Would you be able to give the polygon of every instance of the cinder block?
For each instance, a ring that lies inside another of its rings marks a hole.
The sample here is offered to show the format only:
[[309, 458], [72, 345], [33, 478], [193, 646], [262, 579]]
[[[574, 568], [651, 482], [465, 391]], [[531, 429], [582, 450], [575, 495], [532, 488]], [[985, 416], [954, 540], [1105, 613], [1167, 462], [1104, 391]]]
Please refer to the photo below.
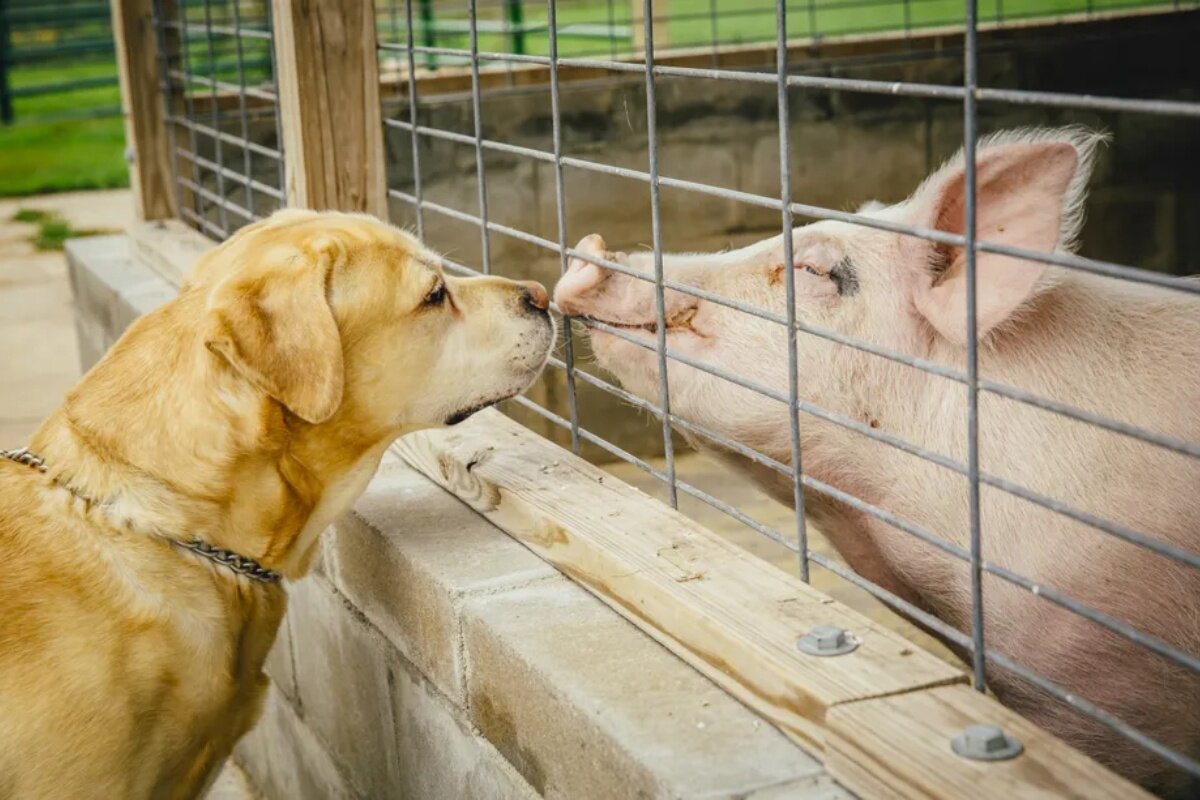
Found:
[[84, 370], [90, 369], [135, 319], [167, 302], [176, 295], [176, 290], [148, 267], [130, 256], [127, 239], [124, 235], [96, 237], [71, 240], [65, 245], [76, 318], [76, 328], [81, 364]]
[[355, 798], [354, 793], [323, 746], [305, 725], [280, 692], [273, 688], [269, 692], [263, 715], [256, 727], [239, 742], [235, 749], [234, 758], [247, 774], [253, 787], [267, 800], [336, 800]]
[[478, 592], [493, 592], [558, 575], [555, 570], [446, 492], [388, 452], [377, 475], [354, 507], [354, 513], [337, 521], [326, 554], [326, 569], [341, 592], [411, 661], [456, 703], [465, 704], [459, 646], [461, 637], [456, 607], [464, 596]]
[[322, 578], [309, 577], [290, 585], [291, 633], [295, 659], [295, 674], [300, 704], [306, 722], [361, 795], [384, 798], [397, 780], [394, 727], [387, 682], [386, 644]]
[[462, 709], [453, 706], [439, 694], [430, 682], [416, 673], [412, 666], [396, 654], [390, 661], [389, 671], [396, 728], [398, 765], [398, 782], [389, 796], [421, 800], [454, 799], [475, 800], [533, 800], [538, 797], [534, 790], [491, 744], [466, 726]]
[[281, 693], [291, 701], [296, 702], [298, 698], [294, 670], [290, 616], [285, 616], [278, 631], [275, 642], [265, 661], [264, 670]]
[[464, 607], [464, 632], [469, 665], [468, 686], [472, 721], [538, 792], [549, 798], [611, 797], [734, 798], [759, 789], [823, 775], [822, 765], [732, 698], [576, 586], [563, 579], [495, 596], [472, 599]]
[[831, 776], [825, 774], [758, 789], [744, 796], [744, 800], [855, 800], [855, 795], [836, 783]]
[[232, 759], [227, 762], [206, 796], [204, 800], [256, 800], [256, 795], [245, 772]]

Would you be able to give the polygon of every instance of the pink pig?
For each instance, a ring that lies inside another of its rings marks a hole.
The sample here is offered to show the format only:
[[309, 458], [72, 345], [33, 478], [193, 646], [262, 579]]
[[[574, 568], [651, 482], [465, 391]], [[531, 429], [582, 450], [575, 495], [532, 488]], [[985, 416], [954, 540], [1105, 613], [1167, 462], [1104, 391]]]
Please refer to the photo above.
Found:
[[[979, 396], [980, 471], [1144, 534], [1159, 544], [1191, 553], [1192, 565], [1175, 560], [991, 486], [980, 486], [984, 560], [1035, 583], [1037, 593], [985, 572], [983, 589], [986, 645], [1194, 760], [1200, 753], [1200, 579], [1200, 459], [982, 390]], [[1122, 281], [981, 251], [976, 261], [980, 377], [1194, 444], [1200, 441], [1200, 298], [1193, 294]], [[665, 278], [781, 315], [786, 313], [785, 270], [795, 268], [796, 316], [801, 322], [965, 372], [967, 335], [964, 251], [958, 247], [841, 221], [823, 221], [793, 230], [793, 264], [784, 264], [781, 236], [728, 253], [664, 256]], [[1071, 252], [1081, 225], [1086, 187], [1099, 137], [1083, 129], [1009, 131], [981, 141], [977, 149], [977, 236], [979, 241], [1049, 252]], [[800, 400], [964, 464], [968, 453], [965, 385], [801, 331], [797, 346]], [[969, 543], [969, 492], [963, 475], [827, 420], [799, 414], [803, 472], [966, 548]], [[856, 572], [962, 631], [970, 631], [970, 583], [968, 563], [821, 492], [805, 489], [805, 511]], [[554, 292], [561, 311], [624, 329], [638, 344], [593, 328], [590, 339], [600, 364], [646, 400], [659, 401], [654, 284], [575, 258]], [[670, 289], [666, 292], [667, 348], [785, 394], [790, 383], [784, 326]], [[1081, 715], [1006, 669], [989, 664], [989, 683], [1002, 701], [1085, 752], [1154, 791], [1194, 797], [1198, 785], [1187, 774], [1106, 727]], [[668, 370], [671, 411], [788, 465], [791, 461], [788, 406], [675, 360]], [[926, 179], [908, 200], [893, 206], [871, 203], [859, 212], [874, 219], [961, 234], [964, 228], [965, 174], [961, 154]], [[746, 471], [784, 503], [793, 502], [791, 479], [685, 430], [691, 443]], [[1177, 653], [1164, 656], [1046, 599], [1053, 591], [1137, 629]], [[608, 253], [599, 235], [582, 240], [580, 250], [652, 275], [653, 254]]]

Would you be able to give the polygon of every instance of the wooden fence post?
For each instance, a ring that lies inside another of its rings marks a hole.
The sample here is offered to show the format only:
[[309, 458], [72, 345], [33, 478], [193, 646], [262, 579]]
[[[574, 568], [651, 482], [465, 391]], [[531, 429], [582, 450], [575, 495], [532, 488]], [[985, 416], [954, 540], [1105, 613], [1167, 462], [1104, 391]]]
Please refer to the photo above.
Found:
[[[131, 183], [138, 218], [144, 221], [176, 217], [178, 213], [171, 166], [172, 155], [164, 115], [164, 104], [160, 95], [160, 73], [152, 10], [153, 0], [111, 0], [112, 22], [116, 52]], [[164, 0], [163, 6], [171, 5], [170, 0]]]
[[[656, 54], [666, 50], [670, 44], [669, 21], [669, 0], [653, 0], [652, 5], [654, 48]], [[632, 44], [634, 52], [640, 52], [645, 49], [644, 12], [644, 0], [630, 0], [630, 23]]]
[[386, 177], [373, 0], [272, 0], [279, 108], [285, 163], [286, 195], [289, 206], [325, 210], [360, 211], [387, 219]]

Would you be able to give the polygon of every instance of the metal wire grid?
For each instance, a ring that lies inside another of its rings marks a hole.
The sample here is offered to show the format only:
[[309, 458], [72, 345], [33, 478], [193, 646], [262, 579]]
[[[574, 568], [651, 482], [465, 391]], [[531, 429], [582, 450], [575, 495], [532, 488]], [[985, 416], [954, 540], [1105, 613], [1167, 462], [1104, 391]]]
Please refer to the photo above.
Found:
[[[788, 313], [782, 316], [666, 278], [663, 273], [659, 189], [664, 186], [780, 211], [782, 231], [791, 231], [794, 217], [837, 220], [964, 248], [967, 260], [967, 329], [976, 331], [975, 262], [978, 253], [996, 253], [1192, 294], [1200, 294], [1198, 282], [1071, 254], [1049, 254], [975, 239], [975, 144], [979, 103], [986, 102], [1200, 118], [1200, 103], [996, 89], [977, 86], [977, 0], [965, 0], [964, 85], [948, 86], [790, 74], [787, 67], [787, 4], [777, 1], [777, 70], [773, 73], [655, 65], [652, 2], [644, 0], [646, 53], [644, 63], [558, 56], [555, 0], [547, 0], [549, 55], [539, 56], [479, 51], [475, 0], [469, 0], [470, 46], [466, 51], [415, 44], [412, 0], [405, 0], [406, 42], [380, 42], [381, 53], [400, 52], [407, 58], [408, 120], [384, 119], [385, 126], [408, 132], [412, 146], [412, 193], [390, 187], [389, 197], [414, 207], [418, 236], [424, 234], [426, 210], [479, 227], [484, 242], [482, 273], [492, 272], [488, 235], [498, 233], [557, 254], [562, 272], [572, 256], [654, 285], [658, 337], [653, 345], [600, 321], [580, 320], [581, 324], [656, 352], [661, 383], [657, 405], [575, 367], [571, 325], [563, 325], [563, 359], [551, 357], [550, 367], [566, 372], [567, 418], [522, 396], [517, 404], [568, 430], [575, 453], [585, 441], [663, 481], [673, 506], [679, 492], [695, 497], [797, 554], [801, 576], [807, 581], [810, 562], [815, 562], [970, 653], [975, 687], [983, 691], [988, 665], [1003, 668], [1193, 775], [1200, 775], [1200, 764], [987, 645], [983, 619], [982, 575], [991, 575], [1097, 624], [1192, 671], [1200, 672], [1200, 658], [1059, 592], [982, 558], [979, 485], [986, 485], [1193, 568], [1200, 568], [1200, 556], [979, 469], [978, 395], [982, 391], [1148, 443], [1191, 458], [1200, 458], [1200, 443], [1185, 441], [979, 377], [976, 338], [970, 336], [965, 371], [946, 367], [795, 319], [794, 276], [786, 269]], [[962, 235], [880, 220], [793, 201], [790, 194], [788, 92], [791, 87], [958, 100], [962, 104], [967, 205]], [[662, 76], [776, 84], [779, 108], [780, 194], [777, 199], [659, 175], [655, 123], [655, 79]], [[799, 400], [796, 340], [800, 334], [817, 336], [966, 386], [968, 449], [966, 463], [924, 449], [852, 419]], [[969, 485], [969, 547], [958, 546], [929, 530], [802, 472], [798, 422], [800, 413], [819, 418], [962, 475]], [[808, 547], [803, 511], [803, 489], [827, 495], [969, 564], [972, 605], [970, 633], [964, 633]], [[646, 172], [563, 155], [559, 69], [563, 66], [591, 67], [645, 76], [649, 163]], [[787, 394], [667, 347], [664, 336], [666, 288], [785, 326], [790, 344]], [[653, 275], [573, 249], [566, 241], [565, 167], [622, 177], [649, 184], [654, 252]], [[666, 362], [675, 361], [787, 405], [792, 410], [791, 459], [794, 468], [670, 410]], [[792, 538], [676, 476], [671, 440], [672, 427], [702, 436], [793, 481], [797, 531]], [[548, 67], [553, 130], [552, 153], [483, 138], [479, 78], [481, 61], [538, 64]], [[488, 219], [483, 151], [518, 155], [554, 165], [558, 240], [554, 241]], [[577, 382], [584, 382], [660, 419], [666, 467], [661, 470], [579, 425]], [[474, 136], [419, 125], [417, 54], [461, 56], [470, 62]], [[478, 214], [455, 209], [423, 197], [420, 136], [474, 147], [479, 184]], [[445, 256], [446, 269], [469, 276], [481, 272]]]
[[277, 96], [274, 84], [274, 52], [269, 0], [154, 0], [153, 9], [162, 92], [178, 206], [182, 217], [204, 234], [223, 240], [244, 225], [266, 216], [284, 205], [284, 168]]
[[[502, 41], [512, 54], [547, 54], [551, 47], [558, 51], [563, 40], [570, 56], [617, 56], [643, 53], [636, 35], [644, 20], [636, 14], [637, 6], [624, 0], [560, 0], [553, 19], [538, 0], [484, 0], [467, 10], [464, 4], [417, 0], [417, 37], [428, 50], [422, 51], [424, 67], [470, 65], [470, 57], [462, 54], [462, 42], [481, 33], [493, 41]], [[669, 34], [669, 40], [656, 42], [657, 49], [712, 49], [715, 64], [722, 46], [774, 42], [774, 24], [781, 19], [789, 36], [810, 38], [897, 31], [907, 35], [922, 30], [964, 24], [962, 8], [948, 9], [941, 0], [801, 0], [784, 4], [781, 18], [778, 4], [769, 0], [708, 0], [707, 4], [680, 2], [656, 10], [652, 20], [660, 37]], [[1071, 0], [1043, 9], [1022, 4], [1020, 8], [1005, 7], [1005, 0], [986, 0], [979, 12], [979, 21], [1001, 23], [1052, 15], [1118, 11], [1158, 4], [1169, 5], [1169, 0]], [[377, 3], [382, 33], [394, 40], [402, 39], [401, 6], [406, 0], [381, 0]]]

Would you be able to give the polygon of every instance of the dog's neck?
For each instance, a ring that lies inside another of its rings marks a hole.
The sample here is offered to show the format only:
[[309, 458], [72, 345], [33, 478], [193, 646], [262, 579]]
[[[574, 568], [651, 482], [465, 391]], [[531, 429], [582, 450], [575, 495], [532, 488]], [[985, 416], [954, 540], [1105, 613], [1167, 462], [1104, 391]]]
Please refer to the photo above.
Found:
[[[275, 402], [211, 365], [213, 357], [185, 326], [172, 324], [183, 297], [134, 324], [146, 326], [140, 336], [124, 338], [88, 373], [34, 435], [30, 446], [46, 460], [50, 479], [92, 502], [90, 513], [123, 532], [184, 540], [194, 538], [240, 553], [293, 580], [307, 572], [316, 553], [319, 534], [358, 498], [397, 431], [372, 431], [366, 436], [358, 425], [309, 426], [293, 418]], [[171, 371], [170, 381], [146, 374], [149, 369]], [[145, 376], [147, 380], [130, 382], [129, 375]]]

